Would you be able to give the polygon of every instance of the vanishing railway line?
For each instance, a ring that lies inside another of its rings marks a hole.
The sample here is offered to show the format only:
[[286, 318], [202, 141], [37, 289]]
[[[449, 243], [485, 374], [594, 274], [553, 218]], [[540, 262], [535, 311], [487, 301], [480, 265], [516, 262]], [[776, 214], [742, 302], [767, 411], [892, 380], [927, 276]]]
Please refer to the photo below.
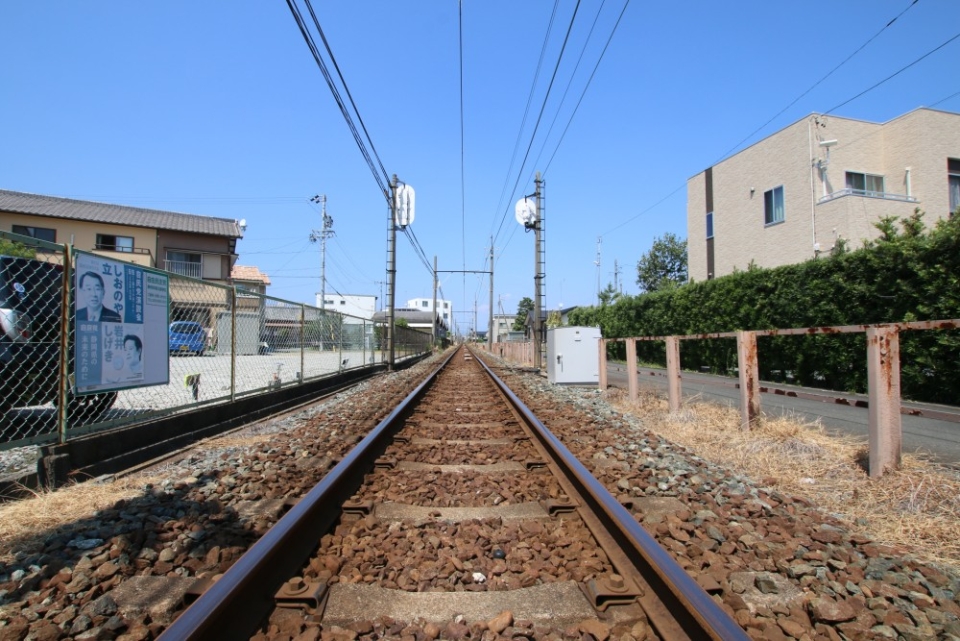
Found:
[[[499, 380], [487, 376], [488, 366], [463, 349], [433, 374], [427, 362], [408, 372], [384, 375], [335, 400], [276, 417], [131, 478], [143, 478], [140, 493], [44, 533], [43, 540], [15, 544], [0, 561], [0, 639], [243, 639], [471, 639], [642, 640], [701, 638], [827, 639], [860, 638], [955, 638], [960, 630], [960, 580], [909, 559], [904, 552], [843, 531], [839, 522], [796, 499], [748, 484], [744, 478], [689, 457], [598, 401], [596, 392], [545, 393], [537, 376], [495, 365]], [[552, 435], [528, 407], [544, 418]]]
[[499, 387], [467, 350], [461, 349], [438, 374], [422, 384], [165, 631], [162, 639], [198, 639], [220, 634], [233, 639], [253, 636], [292, 638], [313, 628], [364, 630], [374, 638], [400, 633], [407, 625], [435, 626], [434, 637], [446, 626], [499, 626], [498, 633], [522, 620], [535, 636], [559, 635], [572, 625], [588, 630], [594, 622], [609, 629], [654, 631], [658, 638], [747, 638], [741, 629], [661, 548], [505, 387]]

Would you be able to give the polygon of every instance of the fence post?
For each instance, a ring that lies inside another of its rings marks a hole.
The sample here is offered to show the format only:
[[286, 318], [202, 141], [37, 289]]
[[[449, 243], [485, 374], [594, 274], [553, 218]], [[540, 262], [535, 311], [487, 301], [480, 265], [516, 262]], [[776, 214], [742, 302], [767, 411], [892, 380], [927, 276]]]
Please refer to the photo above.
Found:
[[626, 338], [626, 364], [628, 383], [629, 400], [635, 403], [638, 399], [638, 379], [636, 349], [636, 338]]
[[678, 412], [680, 408], [681, 387], [680, 370], [679, 338], [676, 336], [667, 336], [666, 341], [667, 380], [669, 412]]
[[900, 365], [898, 328], [891, 326], [867, 327], [867, 358], [869, 403], [868, 416], [869, 450], [869, 474], [873, 479], [882, 476], [887, 469], [896, 469], [901, 461], [902, 430], [900, 408]]
[[757, 343], [755, 332], [737, 330], [738, 369], [740, 392], [741, 420], [741, 429], [748, 430], [754, 425], [760, 414], [760, 400]]
[[607, 343], [605, 339], [600, 338], [598, 341], [599, 350], [599, 363], [598, 367], [599, 381], [599, 389], [602, 391], [606, 390], [607, 386], [607, 366], [606, 347]]

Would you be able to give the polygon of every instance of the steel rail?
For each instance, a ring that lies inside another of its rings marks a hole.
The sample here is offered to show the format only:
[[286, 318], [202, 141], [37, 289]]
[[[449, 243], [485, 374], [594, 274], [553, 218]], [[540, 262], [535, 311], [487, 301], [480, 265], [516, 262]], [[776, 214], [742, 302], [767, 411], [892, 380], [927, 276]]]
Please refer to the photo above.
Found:
[[[644, 578], [653, 589], [653, 597], [661, 602], [663, 610], [669, 611], [689, 639], [710, 639], [728, 641], [746, 641], [750, 638], [744, 631], [684, 570], [560, 441], [492, 370], [488, 365], [470, 350], [474, 356], [509, 401], [530, 425], [540, 442], [571, 481]], [[656, 627], [657, 621], [652, 616], [650, 621]]]
[[331, 505], [339, 506], [355, 493], [376, 459], [383, 453], [410, 410], [422, 397], [441, 371], [459, 350], [455, 350], [369, 433], [312, 489], [205, 592], [176, 619], [158, 638], [164, 641], [181, 640], [197, 641], [216, 638], [231, 639], [249, 638], [275, 607], [274, 596], [284, 583], [299, 572], [317, 545], [320, 537], [341, 517], [340, 509], [331, 509]]

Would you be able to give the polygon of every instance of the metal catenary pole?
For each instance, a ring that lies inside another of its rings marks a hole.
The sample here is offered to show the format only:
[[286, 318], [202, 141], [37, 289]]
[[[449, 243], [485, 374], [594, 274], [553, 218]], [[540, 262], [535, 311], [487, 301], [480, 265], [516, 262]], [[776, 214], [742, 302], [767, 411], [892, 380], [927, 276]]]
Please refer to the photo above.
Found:
[[394, 370], [394, 333], [395, 305], [394, 301], [395, 291], [396, 257], [395, 251], [396, 235], [395, 213], [397, 204], [396, 199], [398, 180], [394, 173], [390, 186], [388, 222], [387, 278], [387, 321], [386, 326], [387, 358], [388, 370]]

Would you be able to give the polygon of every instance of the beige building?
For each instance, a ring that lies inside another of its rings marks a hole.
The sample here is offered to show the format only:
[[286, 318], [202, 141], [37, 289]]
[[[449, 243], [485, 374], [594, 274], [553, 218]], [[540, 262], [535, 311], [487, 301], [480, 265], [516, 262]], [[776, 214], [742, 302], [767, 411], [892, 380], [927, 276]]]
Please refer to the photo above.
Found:
[[[244, 234], [243, 225], [235, 220], [46, 196], [0, 189], [0, 230], [61, 244], [71, 244], [77, 249], [92, 252], [109, 258], [163, 270], [202, 281], [198, 283], [180, 279], [170, 283], [170, 316], [172, 320], [195, 320], [207, 327], [211, 327], [213, 314], [228, 307], [227, 289], [221, 288], [204, 288], [205, 283], [232, 286], [231, 272], [237, 260], [236, 243]], [[269, 281], [263, 274], [254, 279], [264, 290]], [[239, 283], [250, 286], [252, 281], [241, 277]]]
[[831, 116], [810, 115], [687, 180], [688, 267], [691, 280], [701, 281], [745, 270], [750, 263], [767, 268], [806, 261], [833, 251], [841, 238], [851, 250], [880, 235], [873, 224], [885, 216], [909, 217], [919, 206], [928, 226], [960, 208], [960, 114], [920, 108], [882, 124]]

